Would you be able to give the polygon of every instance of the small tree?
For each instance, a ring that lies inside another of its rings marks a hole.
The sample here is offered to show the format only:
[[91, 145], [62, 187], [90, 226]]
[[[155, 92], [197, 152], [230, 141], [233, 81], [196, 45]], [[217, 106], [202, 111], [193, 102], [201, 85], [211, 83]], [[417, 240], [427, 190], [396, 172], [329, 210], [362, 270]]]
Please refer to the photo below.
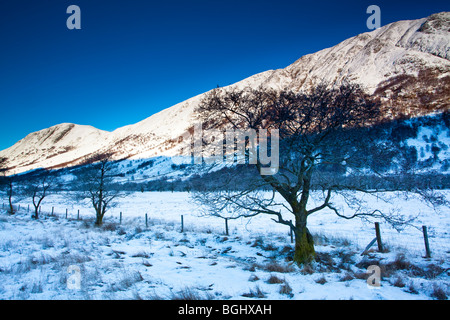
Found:
[[14, 193], [14, 188], [16, 179], [13, 175], [9, 176], [6, 176], [7, 167], [6, 166], [8, 159], [4, 157], [0, 158], [0, 184], [4, 189], [5, 190], [8, 197], [9, 204], [9, 208], [8, 213], [12, 215], [16, 214], [15, 213], [13, 205], [12, 200]]
[[34, 208], [34, 215], [32, 215], [32, 218], [39, 219], [39, 213], [42, 202], [50, 193], [56, 184], [57, 180], [56, 176], [49, 170], [44, 170], [36, 174], [25, 182], [24, 195], [30, 197], [31, 197]]
[[81, 170], [78, 176], [78, 186], [80, 193], [78, 197], [82, 199], [89, 199], [95, 211], [96, 217], [95, 226], [102, 226], [104, 216], [109, 209], [117, 205], [117, 200], [125, 195], [119, 190], [114, 188], [113, 181], [115, 175], [113, 171], [113, 163], [111, 160], [111, 155], [107, 154], [105, 155], [100, 155], [87, 159], [85, 162], [89, 164]]

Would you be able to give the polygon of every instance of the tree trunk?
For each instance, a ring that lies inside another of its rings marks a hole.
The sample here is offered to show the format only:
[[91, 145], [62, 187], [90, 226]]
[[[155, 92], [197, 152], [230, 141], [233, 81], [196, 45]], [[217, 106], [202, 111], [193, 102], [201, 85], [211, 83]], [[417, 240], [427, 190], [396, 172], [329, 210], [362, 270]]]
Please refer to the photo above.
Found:
[[15, 213], [12, 202], [13, 186], [12, 182], [10, 182], [9, 185], [9, 193], [8, 191], [9, 205], [10, 209], [9, 213], [12, 215], [16, 214]]
[[35, 214], [31, 217], [37, 220], [39, 217], [39, 210], [40, 204], [42, 200], [41, 198], [36, 204], [36, 191], [35, 194], [34, 194], [32, 199], [33, 205], [35, 209]]
[[11, 199], [9, 199], [9, 204], [10, 208], [9, 212], [12, 216], [13, 215], [15, 214], [13, 206]]
[[101, 212], [102, 211], [97, 211], [96, 214], [96, 219], [95, 226], [101, 227], [103, 223], [103, 216]]
[[[314, 243], [313, 238], [306, 226], [306, 221], [302, 222], [296, 222], [295, 231], [294, 229], [295, 239], [295, 245], [294, 262], [300, 265], [312, 262], [315, 258], [316, 255], [314, 247]], [[306, 220], [305, 218], [301, 220]]]
[[38, 220], [39, 218], [39, 207], [35, 206], [35, 214], [31, 217], [34, 219]]
[[102, 223], [102, 218], [101, 216], [97, 216], [96, 223], [95, 221], [95, 226], [100, 227], [102, 226], [103, 222]]
[[101, 227], [103, 223], [104, 210], [103, 198], [104, 178], [105, 170], [104, 172], [105, 167], [105, 163], [102, 163], [101, 169], [100, 184], [99, 188], [98, 205], [96, 213], [96, 219], [95, 226]]

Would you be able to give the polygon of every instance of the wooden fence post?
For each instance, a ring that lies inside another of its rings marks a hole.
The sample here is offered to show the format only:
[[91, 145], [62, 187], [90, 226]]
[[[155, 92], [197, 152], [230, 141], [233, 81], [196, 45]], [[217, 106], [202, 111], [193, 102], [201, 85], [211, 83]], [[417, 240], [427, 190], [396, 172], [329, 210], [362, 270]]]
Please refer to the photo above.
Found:
[[52, 207], [52, 211], [51, 216], [55, 215], [54, 214], [54, 207]]
[[122, 212], [120, 212], [120, 218], [119, 219], [121, 225], [122, 223]]
[[377, 240], [377, 238], [374, 238], [367, 246], [361, 254], [361, 256], [362, 256], [367, 253], [367, 252], [374, 244]]
[[[289, 226], [290, 230], [290, 239], [292, 245], [294, 243], [293, 232], [292, 228], [290, 227]], [[292, 220], [290, 220], [290, 221], [292, 225]]]
[[66, 207], [66, 220], [68, 217], [68, 209]]
[[181, 215], [181, 233], [185, 232], [184, 231], [184, 217], [185, 216]]
[[77, 219], [78, 220], [80, 220], [80, 211], [78, 208]]
[[375, 226], [376, 236], [378, 247], [379, 252], [384, 252], [381, 238], [380, 226], [378, 222], [375, 222]]
[[427, 230], [427, 228], [426, 226], [422, 226], [424, 238], [426, 253], [426, 258], [431, 258], [431, 253], [429, 245]]
[[146, 212], [145, 217], [145, 223], [147, 229], [148, 227], [148, 215]]
[[225, 218], [225, 232], [227, 236], [229, 235], [228, 220], [228, 218]]

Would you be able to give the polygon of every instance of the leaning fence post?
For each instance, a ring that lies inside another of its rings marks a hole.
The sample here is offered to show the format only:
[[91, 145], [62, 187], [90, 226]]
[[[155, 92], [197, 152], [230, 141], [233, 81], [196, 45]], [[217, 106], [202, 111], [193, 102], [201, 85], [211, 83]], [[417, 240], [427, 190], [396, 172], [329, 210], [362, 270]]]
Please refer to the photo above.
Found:
[[383, 247], [381, 237], [380, 227], [379, 222], [375, 222], [375, 226], [376, 236], [378, 247], [379, 252], [383, 252]]
[[429, 245], [427, 230], [427, 228], [426, 226], [422, 226], [424, 238], [426, 253], [426, 258], [431, 258], [431, 253]]

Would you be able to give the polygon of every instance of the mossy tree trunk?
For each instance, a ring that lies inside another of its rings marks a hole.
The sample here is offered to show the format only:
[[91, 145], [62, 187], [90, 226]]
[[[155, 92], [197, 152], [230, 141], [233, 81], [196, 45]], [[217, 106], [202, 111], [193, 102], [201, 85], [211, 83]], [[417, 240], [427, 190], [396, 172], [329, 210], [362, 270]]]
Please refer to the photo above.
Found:
[[[307, 219], [310, 214], [325, 208], [325, 204], [311, 210], [306, 209], [310, 197], [311, 189], [312, 175], [315, 165], [315, 158], [309, 153], [301, 162], [297, 183], [290, 185], [286, 183], [280, 183], [272, 176], [261, 176], [263, 180], [270, 184], [284, 199], [289, 204], [291, 211], [295, 218], [295, 223], [285, 220], [281, 215], [281, 213], [269, 212], [278, 216], [278, 222], [290, 226], [295, 236], [295, 245], [294, 262], [299, 265], [309, 263], [314, 260], [316, 255], [315, 251], [313, 238], [307, 227]], [[329, 196], [328, 196], [325, 203], [329, 202]], [[258, 169], [261, 167], [258, 164]]]
[[300, 199], [297, 199], [297, 189], [293, 188], [292, 195], [295, 201], [289, 201], [295, 217], [295, 227], [294, 231], [295, 237], [295, 248], [294, 261], [299, 265], [312, 262], [316, 256], [315, 251], [313, 238], [307, 227], [307, 219], [310, 212], [307, 209], [307, 205], [310, 197], [312, 176], [315, 160], [311, 155], [307, 155], [302, 163], [301, 178], [300, 180], [302, 187]]
[[296, 225], [294, 233], [295, 237], [295, 243], [294, 262], [298, 265], [300, 265], [312, 262], [315, 258], [316, 254], [315, 251], [313, 238], [308, 229], [305, 225]]

